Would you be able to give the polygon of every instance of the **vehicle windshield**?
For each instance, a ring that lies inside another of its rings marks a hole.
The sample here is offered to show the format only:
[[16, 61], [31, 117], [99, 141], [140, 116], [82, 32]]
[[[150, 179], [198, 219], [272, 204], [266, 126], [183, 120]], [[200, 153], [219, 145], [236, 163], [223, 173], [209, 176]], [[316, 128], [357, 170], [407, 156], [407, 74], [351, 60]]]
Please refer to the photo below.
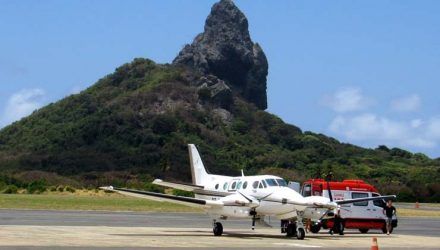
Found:
[[265, 179], [265, 183], [266, 182], [268, 186], [278, 186], [278, 183], [274, 180], [276, 179]]
[[285, 180], [281, 179], [276, 179], [277, 182], [279, 186], [287, 186], [287, 184]]

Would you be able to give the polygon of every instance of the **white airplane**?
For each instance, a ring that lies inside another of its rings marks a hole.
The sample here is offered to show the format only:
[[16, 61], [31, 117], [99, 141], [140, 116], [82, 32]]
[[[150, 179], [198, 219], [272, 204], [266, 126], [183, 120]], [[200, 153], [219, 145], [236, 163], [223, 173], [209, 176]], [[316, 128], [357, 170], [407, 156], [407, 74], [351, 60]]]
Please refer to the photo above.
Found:
[[340, 205], [350, 203], [370, 200], [393, 199], [395, 195], [333, 201], [327, 197], [319, 196], [304, 197], [294, 190], [288, 187], [285, 181], [280, 177], [269, 175], [245, 176], [244, 175], [235, 177], [209, 174], [206, 170], [195, 145], [188, 144], [192, 178], [193, 184], [176, 183], [163, 181], [159, 179], [154, 180], [153, 183], [161, 186], [193, 192], [195, 197], [187, 197], [144, 191], [112, 187], [101, 187], [101, 189], [112, 191], [131, 196], [156, 200], [199, 206], [203, 207], [211, 217], [213, 221], [213, 235], [220, 236], [223, 232], [223, 225], [217, 220], [225, 220], [229, 217], [240, 218], [248, 218], [252, 220], [252, 230], [254, 230], [256, 220], [264, 220], [264, 216], [275, 216], [282, 221], [281, 231], [289, 236], [295, 236], [299, 239], [304, 239], [305, 233], [303, 219], [309, 219], [313, 221], [318, 221], [324, 218], [332, 217]]

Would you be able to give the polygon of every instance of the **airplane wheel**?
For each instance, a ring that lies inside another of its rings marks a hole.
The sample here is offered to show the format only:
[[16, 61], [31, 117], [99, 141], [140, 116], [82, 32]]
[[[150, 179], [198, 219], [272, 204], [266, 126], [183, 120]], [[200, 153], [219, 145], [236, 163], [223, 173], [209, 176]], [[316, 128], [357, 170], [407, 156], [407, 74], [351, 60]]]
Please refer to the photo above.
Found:
[[298, 228], [297, 237], [298, 240], [303, 240], [305, 237], [305, 232], [303, 228]]
[[318, 224], [315, 224], [310, 227], [310, 231], [313, 233], [319, 233], [319, 232], [321, 228], [322, 227]]
[[368, 232], [370, 230], [368, 229], [363, 228], [358, 230], [360, 231], [360, 232], [364, 234]]
[[296, 235], [296, 225], [294, 224], [288, 224], [287, 227], [286, 232], [286, 236], [291, 237], [292, 237]]
[[220, 222], [216, 222], [214, 225], [213, 230], [214, 235], [217, 236], [221, 236], [223, 232], [223, 227], [221, 223]]

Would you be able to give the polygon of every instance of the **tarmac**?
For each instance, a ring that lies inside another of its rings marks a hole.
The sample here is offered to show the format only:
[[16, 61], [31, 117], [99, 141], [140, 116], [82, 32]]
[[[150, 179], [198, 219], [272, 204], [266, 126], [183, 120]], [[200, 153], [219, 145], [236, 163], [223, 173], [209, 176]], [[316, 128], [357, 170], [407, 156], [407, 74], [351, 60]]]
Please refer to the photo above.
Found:
[[317, 234], [308, 233], [305, 239], [288, 238], [279, 232], [279, 222], [274, 217], [269, 223], [274, 227], [257, 227], [255, 231], [250, 230], [250, 220], [228, 220], [223, 222], [224, 230], [223, 236], [213, 236], [210, 217], [204, 214], [192, 213], [152, 213], [128, 212], [21, 210], [0, 209], [0, 249], [30, 249], [34, 250], [47, 249], [131, 249], [176, 249], [189, 248], [210, 249], [242, 249], [247, 248], [270, 249], [308, 249], [312, 248], [329, 249], [370, 249], [373, 236], [378, 238], [379, 249], [439, 249], [440, 243], [440, 218], [399, 218], [399, 225], [391, 236], [384, 235], [378, 230], [374, 230], [367, 234], [362, 234], [355, 230], [347, 229], [345, 235], [341, 236], [337, 235], [332, 236], [325, 230]]

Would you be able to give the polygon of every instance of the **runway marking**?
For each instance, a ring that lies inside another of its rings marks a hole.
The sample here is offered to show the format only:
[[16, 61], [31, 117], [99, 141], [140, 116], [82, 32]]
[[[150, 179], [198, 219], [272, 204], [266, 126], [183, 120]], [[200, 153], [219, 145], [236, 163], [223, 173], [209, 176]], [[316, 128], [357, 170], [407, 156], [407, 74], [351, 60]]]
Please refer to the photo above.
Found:
[[286, 246], [293, 246], [297, 247], [310, 248], [321, 248], [322, 246], [309, 245], [296, 243], [273, 243], [273, 245]]

